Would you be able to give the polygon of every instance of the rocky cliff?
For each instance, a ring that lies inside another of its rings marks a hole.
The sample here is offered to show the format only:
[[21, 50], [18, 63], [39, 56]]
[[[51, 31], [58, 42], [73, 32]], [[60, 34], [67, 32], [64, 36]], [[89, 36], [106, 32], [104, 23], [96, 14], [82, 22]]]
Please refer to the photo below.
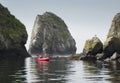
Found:
[[66, 25], [63, 20], [54, 14], [50, 12], [47, 12], [42, 15], [37, 15], [36, 20], [35, 20], [32, 32], [31, 43], [30, 41], [29, 52], [30, 54], [34, 54], [43, 53], [45, 52], [49, 54], [74, 54], [76, 51], [76, 45], [75, 41], [68, 30], [67, 26]]
[[107, 61], [120, 60], [120, 13], [117, 13], [114, 18], [113, 17], [112, 23], [110, 28], [106, 39], [103, 45], [102, 42], [98, 39], [100, 38], [94, 37], [91, 39], [86, 41], [85, 44], [84, 48], [82, 53], [78, 55], [73, 55], [69, 58], [74, 59], [89, 60], [100, 60]]
[[104, 44], [103, 51], [104, 49], [104, 54], [107, 56], [112, 56], [112, 54], [116, 52], [120, 54], [120, 13], [116, 14], [118, 15], [114, 15], [116, 16], [114, 17], [109, 31], [108, 34], [107, 38]]
[[27, 40], [28, 35], [27, 34], [25, 27], [19, 20], [14, 17], [16, 16], [11, 15], [7, 8], [3, 7], [0, 3], [0, 58], [3, 57], [16, 57], [14, 56], [19, 57], [27, 57], [28, 55], [27, 51], [26, 50], [25, 46], [24, 46]]
[[98, 38], [92, 38], [91, 40], [87, 40], [85, 44], [85, 45], [82, 56], [81, 57], [86, 59], [90, 59], [94, 57], [91, 55], [95, 55], [94, 59], [95, 58], [101, 60], [108, 60], [106, 61], [111, 60], [116, 60], [120, 58], [120, 13], [117, 13], [117, 16], [116, 14], [112, 21], [112, 23], [107, 36], [106, 40], [102, 46], [101, 40], [100, 42]]

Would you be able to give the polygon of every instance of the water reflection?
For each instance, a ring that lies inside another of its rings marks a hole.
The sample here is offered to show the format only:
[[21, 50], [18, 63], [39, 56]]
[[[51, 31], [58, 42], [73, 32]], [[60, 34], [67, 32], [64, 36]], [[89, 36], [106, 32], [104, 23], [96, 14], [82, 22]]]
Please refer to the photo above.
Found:
[[57, 83], [57, 82], [61, 83], [65, 83], [66, 79], [65, 77], [68, 73], [69, 74], [70, 71], [68, 71], [68, 63], [69, 65], [67, 58], [59, 58], [59, 59], [57, 58], [53, 59], [49, 62], [43, 62], [45, 61], [41, 62], [37, 62], [35, 58], [27, 58], [26, 61], [26, 73], [27, 83]]
[[3, 59], [5, 60], [0, 60], [0, 83], [13, 83], [24, 82], [25, 81], [25, 77], [22, 75], [25, 75], [24, 66], [24, 59], [16, 60], [18, 59]]
[[15, 60], [17, 59], [7, 60], [0, 60], [0, 83], [82, 83], [80, 82], [85, 83], [119, 83], [120, 81], [120, 61], [105, 62], [99, 61], [94, 62], [80, 61], [73, 61], [66, 58], [54, 58], [49, 62], [37, 62], [35, 58], [33, 58], [29, 57], [29, 58], [23, 59]]
[[32, 58], [26, 58], [25, 62], [26, 74], [26, 82], [29, 83], [36, 83], [40, 81], [40, 79], [37, 68], [35, 67], [37, 67], [36, 60]]
[[106, 62], [96, 61], [98, 62], [86, 62], [88, 61], [84, 62], [83, 66], [84, 64], [85, 78], [86, 79], [89, 81], [97, 82], [97, 83], [101, 82], [104, 83], [102, 82], [107, 83], [116, 83], [120, 82], [120, 63], [118, 61]]

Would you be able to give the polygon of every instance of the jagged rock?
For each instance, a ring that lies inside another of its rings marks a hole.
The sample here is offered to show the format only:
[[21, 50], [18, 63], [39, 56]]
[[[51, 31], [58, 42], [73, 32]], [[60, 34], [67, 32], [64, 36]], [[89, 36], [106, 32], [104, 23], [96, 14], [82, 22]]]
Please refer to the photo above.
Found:
[[120, 58], [120, 53], [119, 55], [116, 51], [110, 58], [110, 60], [118, 60], [116, 59]]
[[104, 58], [104, 62], [110, 62], [111, 61], [109, 57], [105, 59]]
[[110, 37], [108, 38], [107, 38], [104, 44], [103, 49], [104, 55], [107, 57], [111, 57], [112, 56], [114, 52], [116, 52], [120, 53], [120, 39], [115, 37]]
[[7, 8], [3, 7], [0, 3], [0, 58], [5, 57], [10, 58], [14, 58], [16, 55], [17, 59], [19, 57], [25, 57], [29, 56], [26, 50], [25, 46], [24, 46], [27, 40], [28, 35], [27, 34], [25, 27], [19, 20], [14, 17], [16, 16], [11, 15]]
[[63, 20], [54, 14], [50, 12], [47, 12], [42, 15], [37, 15], [35, 22], [33, 27], [31, 40], [29, 48], [29, 53], [32, 54], [44, 53], [45, 51], [48, 54], [74, 54], [76, 51], [76, 45], [75, 41], [68, 30], [67, 26], [66, 25]]
[[106, 40], [103, 47], [103, 51], [106, 57], [111, 57], [112, 56], [114, 52], [116, 52], [120, 54], [120, 14], [119, 12], [116, 16], [115, 14], [114, 20], [113, 18], [112, 24], [110, 29]]
[[83, 57], [82, 55], [80, 59], [83, 60], [90, 60], [88, 61], [95, 60], [93, 61], [97, 60], [96, 54], [101, 53], [102, 53], [103, 49], [103, 45], [99, 38], [95, 36], [96, 37], [92, 37], [92, 39], [86, 40], [83, 51]]
[[97, 53], [101, 53], [103, 50], [103, 45], [99, 38], [95, 36], [96, 37], [94, 37], [91, 39], [90, 40], [86, 40], [85, 45], [83, 51], [84, 54], [89, 55], [96, 55]]
[[96, 55], [96, 59], [99, 60], [103, 60], [105, 58], [103, 56], [105, 55], [103, 53], [99, 53], [97, 54]]

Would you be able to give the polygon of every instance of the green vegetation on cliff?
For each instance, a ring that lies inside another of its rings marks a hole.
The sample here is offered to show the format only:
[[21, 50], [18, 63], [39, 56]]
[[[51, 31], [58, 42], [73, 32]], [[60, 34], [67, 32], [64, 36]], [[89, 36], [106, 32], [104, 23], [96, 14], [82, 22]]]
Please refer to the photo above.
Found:
[[19, 20], [14, 17], [16, 16], [11, 15], [7, 8], [3, 7], [0, 3], [0, 34], [2, 34], [6, 40], [8, 37], [19, 38], [21, 39], [22, 36], [24, 31], [25, 31], [25, 27]]
[[28, 56], [28, 54], [26, 50], [25, 46], [24, 46], [27, 40], [28, 35], [27, 34], [25, 26], [17, 19], [16, 18], [16, 17], [11, 14], [8, 9], [4, 7], [0, 4], [0, 58], [4, 57], [8, 57], [6, 58], [10, 57], [14, 58], [15, 56], [18, 57], [24, 57]]

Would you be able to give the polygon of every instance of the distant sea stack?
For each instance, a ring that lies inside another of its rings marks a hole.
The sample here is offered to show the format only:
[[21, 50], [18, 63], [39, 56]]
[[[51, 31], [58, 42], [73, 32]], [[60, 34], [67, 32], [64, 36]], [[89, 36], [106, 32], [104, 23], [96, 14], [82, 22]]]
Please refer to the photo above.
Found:
[[86, 40], [83, 50], [83, 52], [77, 55], [73, 55], [69, 58], [74, 59], [87, 60], [93, 61], [98, 59], [97, 58], [96, 55], [100, 53], [101, 55], [103, 50], [103, 45], [100, 39], [95, 35], [95, 36], [90, 39]]
[[87, 55], [93, 55], [94, 56], [98, 53], [102, 53], [103, 49], [103, 45], [100, 39], [96, 36], [95, 37], [91, 37], [93, 38], [91, 39], [86, 40], [85, 45], [83, 51], [84, 54]]
[[109, 29], [108, 35], [103, 47], [104, 54], [107, 56], [112, 56], [114, 52], [115, 53], [116, 52], [120, 54], [120, 13], [116, 13], [118, 14], [116, 15], [115, 16], [113, 19], [110, 30]]
[[21, 57], [25, 57], [29, 56], [24, 45], [26, 44], [27, 38], [28, 37], [25, 26], [17, 19], [16, 20], [15, 16], [11, 15], [8, 9], [4, 7], [0, 4], [0, 58], [12, 58], [16, 57], [17, 58]]
[[68, 54], [75, 54], [76, 52], [76, 43], [72, 36], [71, 35], [68, 29], [68, 28], [62, 19], [54, 14], [50, 12], [46, 12], [42, 15], [37, 15], [36, 20], [35, 20], [32, 32], [31, 43], [30, 41], [29, 52], [31, 54], [37, 54], [46, 52], [48, 54], [63, 54], [61, 55]]

